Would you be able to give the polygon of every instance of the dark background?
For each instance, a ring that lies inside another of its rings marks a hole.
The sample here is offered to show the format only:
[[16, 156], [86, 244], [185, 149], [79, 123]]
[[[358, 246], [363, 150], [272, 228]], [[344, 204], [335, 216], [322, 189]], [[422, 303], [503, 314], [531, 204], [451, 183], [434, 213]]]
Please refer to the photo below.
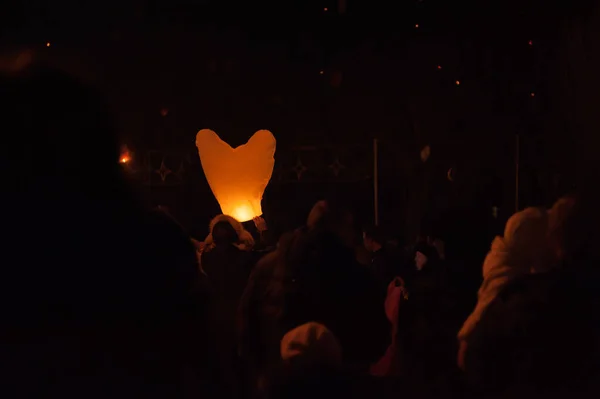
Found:
[[[500, 220], [515, 210], [516, 134], [520, 135], [520, 206], [546, 204], [580, 181], [590, 169], [596, 169], [597, 131], [599, 30], [596, 2], [590, 1], [423, 1], [221, 1], [181, 0], [81, 2], [77, 1], [6, 1], [0, 7], [0, 31], [5, 52], [28, 48], [100, 89], [107, 97], [116, 114], [121, 142], [133, 152], [132, 175], [142, 183], [142, 197], [150, 203], [167, 205], [195, 235], [202, 236], [209, 219], [219, 211], [200, 169], [194, 143], [197, 130], [210, 127], [233, 146], [244, 143], [256, 129], [270, 129], [278, 139], [277, 164], [265, 197], [265, 215], [282, 229], [298, 224], [316, 199], [334, 193], [353, 200], [364, 223], [372, 221], [373, 139], [379, 139], [380, 217], [387, 225], [403, 225], [407, 234], [414, 234], [423, 224], [457, 208], [476, 208], [489, 217], [492, 205], [500, 208]], [[432, 154], [425, 164], [418, 158], [422, 148], [429, 144]], [[338, 159], [345, 166], [337, 176], [330, 167]], [[308, 169], [299, 177], [293, 169], [300, 161]], [[164, 180], [157, 171], [163, 162], [169, 171]], [[451, 167], [453, 182], [446, 178]]]

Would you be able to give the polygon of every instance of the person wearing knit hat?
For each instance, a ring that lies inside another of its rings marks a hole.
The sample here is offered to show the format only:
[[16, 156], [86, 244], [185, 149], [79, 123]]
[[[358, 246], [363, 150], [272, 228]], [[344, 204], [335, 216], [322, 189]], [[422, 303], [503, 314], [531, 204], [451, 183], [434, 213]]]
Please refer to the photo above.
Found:
[[285, 334], [280, 344], [282, 364], [281, 374], [273, 376], [272, 384], [267, 391], [267, 396], [274, 399], [288, 399], [305, 398], [315, 394], [321, 397], [360, 398], [383, 397], [383, 387], [375, 380], [355, 370], [349, 365], [342, 362], [342, 348], [334, 334], [324, 325], [313, 321], [296, 327]]
[[296, 370], [300, 369], [304, 370], [308, 368], [330, 368], [335, 369], [340, 367], [342, 363], [342, 351], [337, 339], [329, 329], [323, 325], [316, 322], [309, 322], [294, 329], [285, 334], [281, 341], [281, 358], [285, 364]]

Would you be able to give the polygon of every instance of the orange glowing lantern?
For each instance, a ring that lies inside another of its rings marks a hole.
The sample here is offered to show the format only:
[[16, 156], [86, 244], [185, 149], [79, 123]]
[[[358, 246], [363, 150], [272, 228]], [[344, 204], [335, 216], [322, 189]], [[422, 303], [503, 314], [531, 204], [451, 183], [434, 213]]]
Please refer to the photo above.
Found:
[[126, 146], [122, 146], [120, 155], [119, 160], [120, 163], [125, 164], [129, 163], [131, 160], [131, 155], [127, 147]]
[[196, 144], [204, 172], [211, 189], [221, 208], [223, 214], [229, 215], [241, 222], [245, 222], [262, 215], [261, 201], [264, 191], [270, 180], [274, 165], [274, 156], [276, 148], [276, 140], [269, 130], [259, 130], [249, 139], [247, 143], [234, 148], [225, 142], [213, 131], [209, 129], [204, 129], [199, 131], [196, 137]]

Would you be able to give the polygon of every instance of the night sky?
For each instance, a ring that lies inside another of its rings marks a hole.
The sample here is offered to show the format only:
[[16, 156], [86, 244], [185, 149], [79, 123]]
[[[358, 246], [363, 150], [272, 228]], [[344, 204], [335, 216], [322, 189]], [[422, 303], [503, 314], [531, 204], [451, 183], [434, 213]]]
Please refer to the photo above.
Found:
[[[596, 76], [600, 39], [594, 1], [531, 1], [365, 0], [243, 1], [181, 0], [81, 2], [77, 1], [9, 1], [3, 2], [0, 17], [3, 47], [10, 51], [27, 47], [96, 86], [106, 95], [117, 117], [121, 142], [140, 155], [152, 150], [194, 153], [194, 136], [200, 128], [211, 128], [232, 145], [242, 144], [257, 129], [269, 129], [277, 136], [280, 180], [285, 180], [297, 159], [291, 155], [299, 145], [334, 149], [343, 148], [346, 155], [363, 166], [348, 169], [368, 177], [372, 139], [380, 139], [382, 184], [388, 187], [387, 204], [400, 200], [396, 192], [408, 190], [427, 175], [429, 202], [433, 208], [469, 197], [508, 208], [514, 204], [515, 134], [521, 137], [522, 202], [530, 204], [550, 201], [560, 185], [570, 184], [581, 171], [591, 169], [598, 142], [595, 105], [600, 84]], [[425, 171], [418, 153], [428, 144], [432, 152]], [[456, 174], [453, 188], [448, 188], [447, 172], [451, 167]], [[364, 163], [353, 151], [364, 148]]]

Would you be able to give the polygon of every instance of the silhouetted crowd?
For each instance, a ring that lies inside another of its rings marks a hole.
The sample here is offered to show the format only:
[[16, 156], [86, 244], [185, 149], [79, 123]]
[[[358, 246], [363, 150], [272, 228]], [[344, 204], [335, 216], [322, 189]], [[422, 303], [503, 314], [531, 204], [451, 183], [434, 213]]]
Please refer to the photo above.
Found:
[[357, 227], [352, 210], [344, 200], [332, 198], [317, 202], [300, 227], [276, 237], [262, 217], [244, 224], [226, 215], [215, 216], [204, 240], [191, 237], [166, 208], [148, 209], [140, 204], [134, 188], [118, 163], [119, 152], [109, 108], [96, 93], [60, 71], [22, 58], [1, 64], [0, 91], [3, 129], [2, 162], [4, 218], [2, 277], [3, 385], [14, 397], [143, 398], [147, 397], [244, 398], [254, 399], [324, 397], [357, 398], [417, 397], [598, 397], [600, 379], [599, 368], [598, 211], [595, 193], [580, 191], [560, 199], [549, 209], [528, 208], [511, 216], [502, 234], [492, 241], [484, 260], [470, 255], [473, 233], [457, 227], [450, 237], [429, 235], [405, 244], [377, 226]]

